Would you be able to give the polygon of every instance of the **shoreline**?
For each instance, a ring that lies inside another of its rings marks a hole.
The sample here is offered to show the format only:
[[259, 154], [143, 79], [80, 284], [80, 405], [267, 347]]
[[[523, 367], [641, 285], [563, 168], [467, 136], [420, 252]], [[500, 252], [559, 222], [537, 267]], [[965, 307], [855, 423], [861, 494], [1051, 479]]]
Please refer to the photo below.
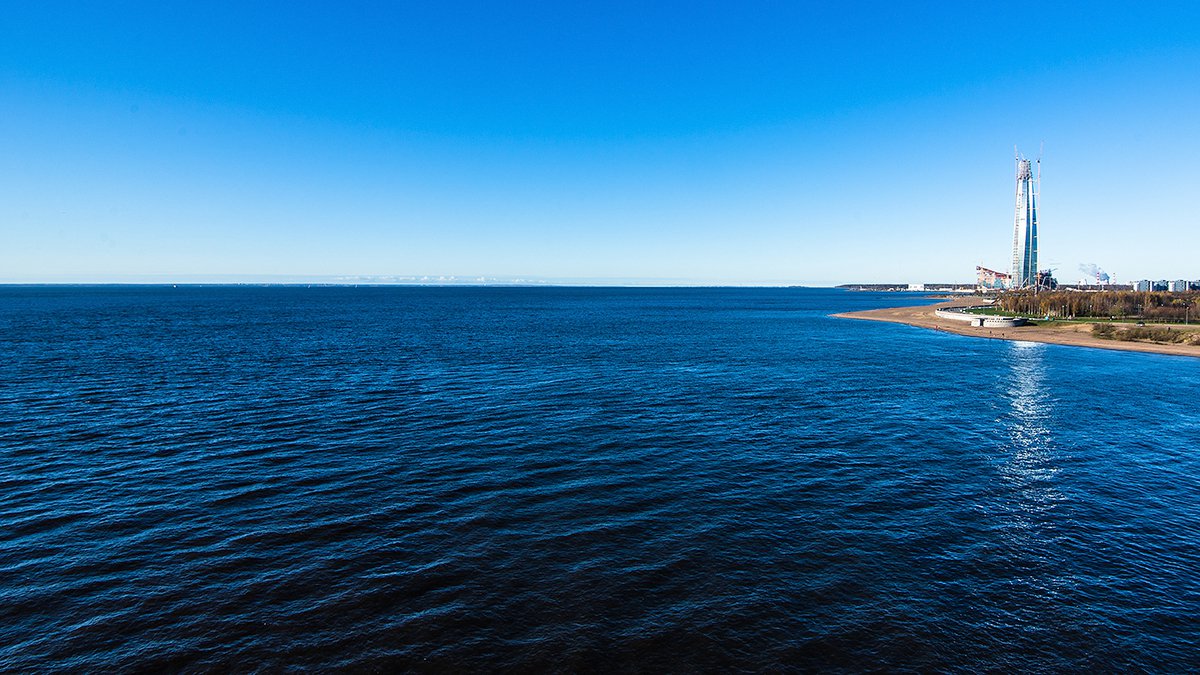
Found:
[[966, 297], [928, 305], [895, 307], [831, 314], [836, 318], [842, 318], [896, 323], [972, 337], [1013, 341], [1024, 341], [1063, 345], [1181, 356], [1200, 357], [1200, 346], [1190, 345], [1110, 340], [1097, 337], [1092, 334], [1090, 324], [1033, 325], [1010, 328], [991, 328], [973, 327], [960, 322], [937, 318], [934, 314], [936, 310], [978, 304], [978, 298]]

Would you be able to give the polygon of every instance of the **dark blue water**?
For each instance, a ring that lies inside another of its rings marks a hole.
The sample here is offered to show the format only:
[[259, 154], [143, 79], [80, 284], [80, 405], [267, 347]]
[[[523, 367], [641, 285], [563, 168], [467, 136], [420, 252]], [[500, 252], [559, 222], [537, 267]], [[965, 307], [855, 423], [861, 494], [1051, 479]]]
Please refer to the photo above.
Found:
[[0, 670], [556, 670], [651, 671], [825, 669], [1016, 671], [1181, 671], [1195, 666], [1200, 635], [1200, 360], [967, 338], [896, 325], [829, 318], [829, 313], [896, 303], [899, 296], [798, 289], [231, 288], [8, 288], [0, 288]]

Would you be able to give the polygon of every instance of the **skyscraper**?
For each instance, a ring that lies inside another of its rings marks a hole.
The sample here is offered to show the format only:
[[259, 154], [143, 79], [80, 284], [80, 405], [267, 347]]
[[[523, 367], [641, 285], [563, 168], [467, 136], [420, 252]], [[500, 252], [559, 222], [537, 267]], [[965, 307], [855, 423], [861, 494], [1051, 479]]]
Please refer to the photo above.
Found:
[[1036, 287], [1038, 283], [1037, 212], [1037, 200], [1040, 188], [1040, 158], [1038, 162], [1037, 177], [1033, 175], [1031, 161], [1016, 155], [1016, 196], [1013, 244], [1013, 253], [1010, 284], [1012, 288]]

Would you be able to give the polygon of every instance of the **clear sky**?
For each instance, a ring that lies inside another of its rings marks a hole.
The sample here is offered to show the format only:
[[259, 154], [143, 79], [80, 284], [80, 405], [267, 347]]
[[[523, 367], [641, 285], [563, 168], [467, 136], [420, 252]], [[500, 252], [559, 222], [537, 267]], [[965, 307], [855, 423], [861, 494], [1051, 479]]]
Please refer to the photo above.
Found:
[[1013, 146], [1034, 157], [1044, 140], [1040, 257], [1064, 281], [1076, 281], [1082, 263], [1096, 263], [1122, 281], [1136, 277], [1200, 279], [1200, 3], [822, 2], [537, 3], [7, 2], [0, 20], [0, 281], [298, 278], [355, 275], [828, 284], [859, 281], [969, 281], [977, 264], [1008, 270], [1013, 210]]

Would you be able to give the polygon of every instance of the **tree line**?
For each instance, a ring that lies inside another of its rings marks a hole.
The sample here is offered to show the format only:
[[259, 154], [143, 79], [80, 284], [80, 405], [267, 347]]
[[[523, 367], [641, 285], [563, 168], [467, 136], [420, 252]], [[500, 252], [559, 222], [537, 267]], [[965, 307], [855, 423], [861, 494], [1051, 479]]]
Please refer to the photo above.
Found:
[[1002, 293], [995, 304], [1006, 312], [1038, 316], [1119, 319], [1135, 319], [1159, 322], [1175, 322], [1194, 321], [1200, 298], [1200, 292], [1120, 291], [1086, 292], [1019, 290]]

